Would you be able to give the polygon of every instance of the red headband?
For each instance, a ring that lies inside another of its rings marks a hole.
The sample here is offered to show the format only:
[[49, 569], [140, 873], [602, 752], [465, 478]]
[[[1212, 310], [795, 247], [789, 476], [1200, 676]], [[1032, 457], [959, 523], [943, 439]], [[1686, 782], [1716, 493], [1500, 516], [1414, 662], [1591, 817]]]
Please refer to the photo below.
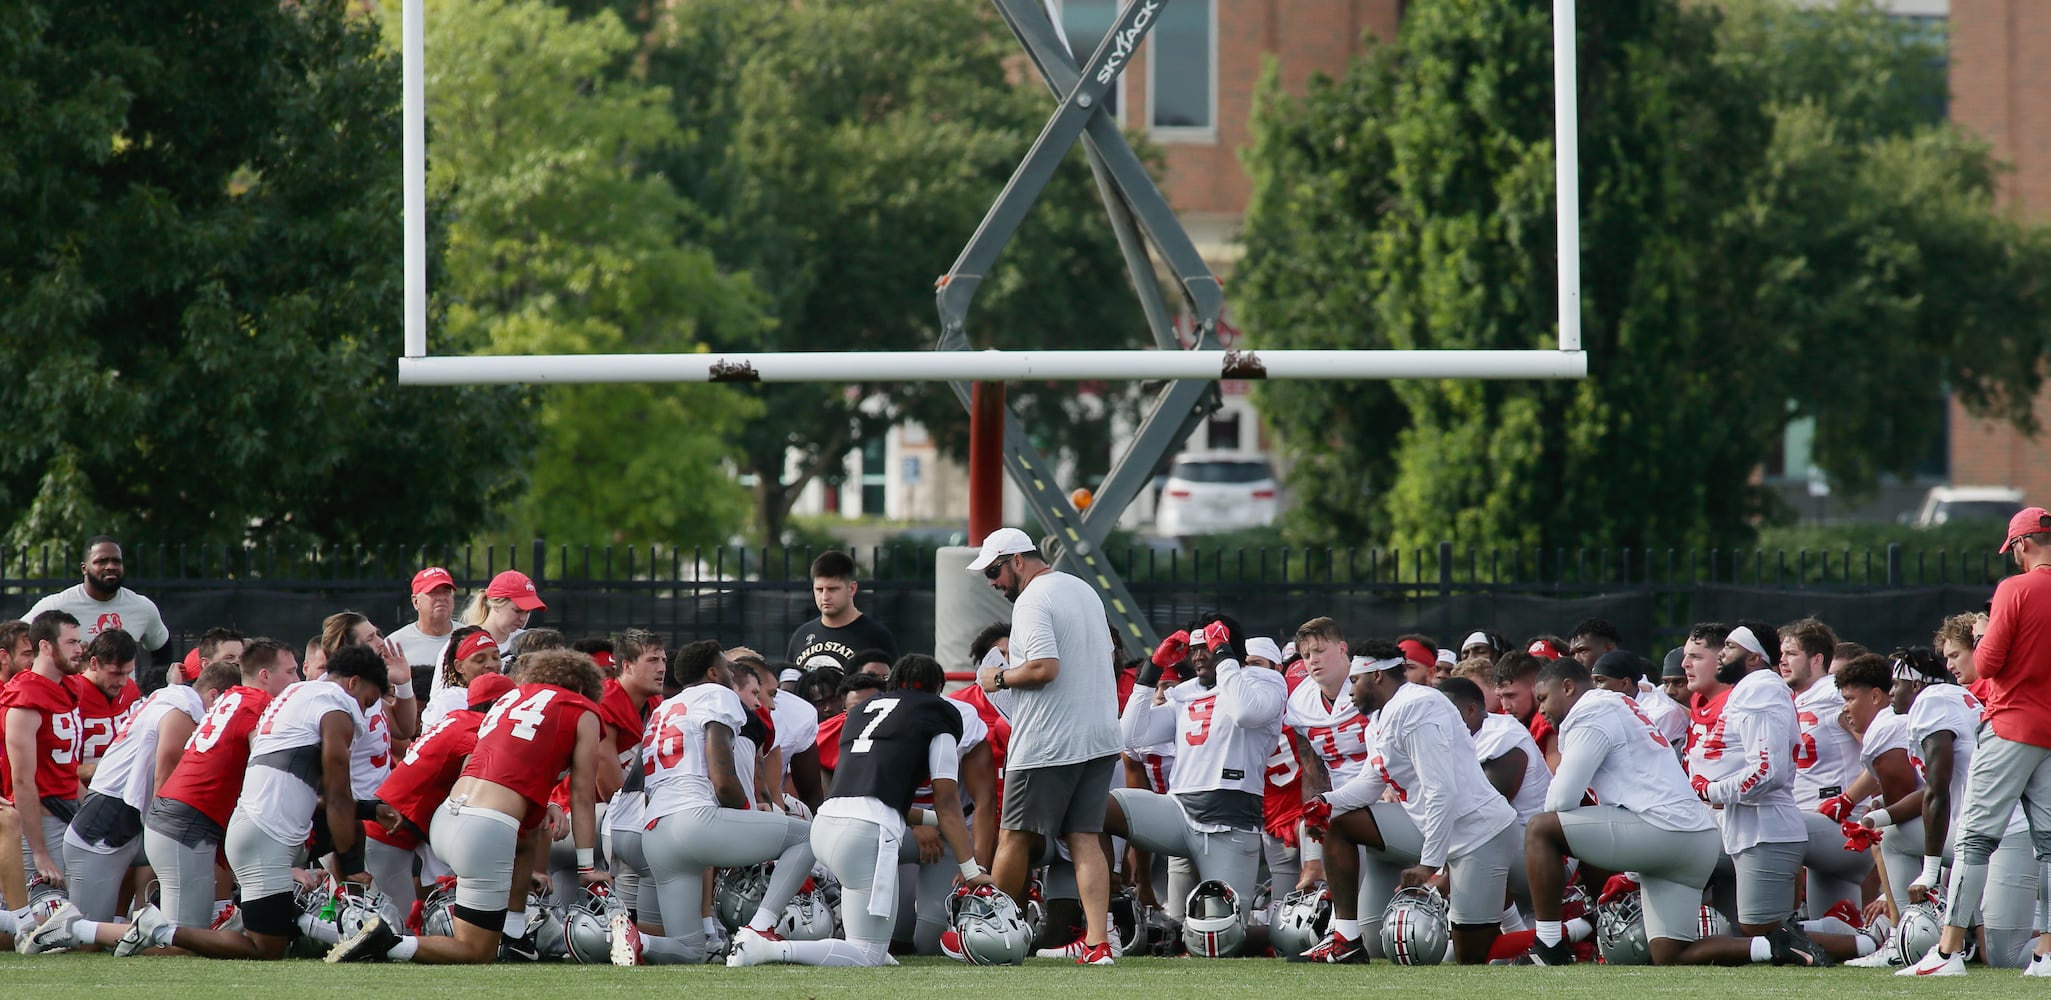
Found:
[[460, 662], [486, 648], [495, 651], [499, 648], [497, 643], [488, 632], [481, 630], [470, 635], [458, 645], [455, 657], [455, 662]]
[[1435, 667], [1437, 660], [1436, 652], [1423, 643], [1413, 639], [1399, 641], [1398, 646], [1404, 652], [1406, 659], [1422, 665]]

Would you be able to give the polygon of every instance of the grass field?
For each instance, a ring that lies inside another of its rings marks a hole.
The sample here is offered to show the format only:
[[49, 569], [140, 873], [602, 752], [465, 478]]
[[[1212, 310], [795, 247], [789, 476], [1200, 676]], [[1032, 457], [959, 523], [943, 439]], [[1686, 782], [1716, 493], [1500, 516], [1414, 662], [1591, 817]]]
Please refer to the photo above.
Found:
[[2039, 989], [2012, 970], [1975, 969], [1968, 978], [1929, 982], [1899, 979], [1884, 970], [1712, 969], [1486, 967], [1409, 969], [1379, 963], [1366, 967], [1314, 967], [1271, 961], [1122, 960], [1112, 969], [1085, 969], [1051, 961], [1034, 961], [1022, 968], [969, 968], [939, 959], [915, 959], [896, 969], [865, 970], [776, 967], [736, 970], [714, 967], [619, 969], [564, 965], [439, 968], [403, 966], [328, 966], [315, 962], [233, 963], [176, 958], [117, 960], [103, 955], [60, 955], [25, 958], [0, 954], [0, 989], [8, 996], [106, 997], [110, 1000], [170, 1000], [189, 997], [213, 1000], [409, 1000], [432, 997], [554, 998], [676, 996], [682, 991], [716, 991], [716, 996], [868, 1000], [907, 997], [1056, 997], [1073, 1000], [1248, 996], [1348, 998], [1369, 990], [1400, 988], [1405, 1000], [1490, 1000], [1495, 997], [1569, 994], [1730, 1000], [1785, 997], [1809, 1000], [1835, 992], [1865, 1000], [1890, 997], [2004, 998]]

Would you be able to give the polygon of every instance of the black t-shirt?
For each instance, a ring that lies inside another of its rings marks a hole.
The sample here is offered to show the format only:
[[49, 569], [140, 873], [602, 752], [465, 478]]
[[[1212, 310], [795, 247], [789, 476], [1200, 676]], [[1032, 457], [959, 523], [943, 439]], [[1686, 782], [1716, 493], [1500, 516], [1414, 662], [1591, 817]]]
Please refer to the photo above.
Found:
[[867, 614], [861, 614], [846, 626], [828, 627], [816, 616], [795, 631], [790, 640], [786, 659], [806, 671], [825, 666], [833, 666], [846, 672], [856, 653], [871, 649], [885, 650], [894, 663], [899, 654], [894, 637], [888, 628]]
[[841, 732], [839, 766], [835, 772], [830, 798], [874, 797], [901, 813], [908, 810], [918, 788], [930, 781], [928, 762], [931, 741], [944, 732], [959, 741], [963, 732], [961, 711], [939, 696], [922, 691], [903, 689], [876, 695], [850, 712]]

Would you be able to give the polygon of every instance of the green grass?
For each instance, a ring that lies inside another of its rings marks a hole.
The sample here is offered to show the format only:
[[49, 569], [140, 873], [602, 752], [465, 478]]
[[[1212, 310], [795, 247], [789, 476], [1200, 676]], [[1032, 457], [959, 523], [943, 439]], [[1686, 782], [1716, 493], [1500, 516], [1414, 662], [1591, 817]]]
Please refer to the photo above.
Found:
[[618, 969], [567, 965], [440, 968], [405, 966], [328, 966], [315, 962], [233, 963], [181, 958], [114, 959], [104, 955], [0, 956], [0, 979], [8, 996], [106, 997], [115, 1000], [242, 1000], [363, 999], [490, 996], [507, 1000], [641, 996], [675, 998], [683, 991], [713, 991], [724, 997], [883, 998], [950, 996], [979, 1000], [995, 997], [1059, 997], [1063, 1000], [1128, 1000], [1199, 997], [1347, 997], [1386, 987], [1401, 989], [1404, 1000], [1482, 1000], [1491, 996], [1561, 994], [1724, 1000], [1783, 997], [1806, 1000], [1834, 991], [1868, 1000], [1887, 997], [2008, 998], [2027, 990], [2018, 971], [1975, 969], [1969, 977], [1936, 984], [1899, 979], [1886, 970], [1801, 970], [1760, 967], [1705, 969], [1484, 967], [1409, 969], [1381, 963], [1366, 967], [1314, 967], [1269, 960], [1223, 961], [1128, 959], [1109, 969], [1084, 969], [1053, 961], [1033, 961], [1023, 968], [969, 968], [938, 959], [913, 959], [900, 968], [869, 970], [770, 967], [736, 970], [714, 967]]

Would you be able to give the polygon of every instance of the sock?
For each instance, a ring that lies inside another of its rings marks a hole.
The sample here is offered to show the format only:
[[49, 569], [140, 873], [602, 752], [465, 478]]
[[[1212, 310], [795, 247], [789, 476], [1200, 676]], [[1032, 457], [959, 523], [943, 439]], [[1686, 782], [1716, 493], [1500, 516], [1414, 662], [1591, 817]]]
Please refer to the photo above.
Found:
[[84, 919], [79, 919], [72, 923], [70, 930], [74, 940], [82, 944], [89, 944], [96, 943], [98, 926], [98, 922]]
[[1771, 945], [1766, 937], [1752, 937], [1750, 948], [1750, 961], [1755, 962], [1763, 962], [1770, 961], [1772, 957]]
[[1586, 919], [1577, 917], [1564, 923], [1563, 928], [1567, 938], [1571, 942], [1582, 942], [1592, 937], [1594, 930], [1593, 924]]
[[388, 958], [395, 961], [411, 961], [417, 953], [419, 945], [417, 937], [408, 936], [400, 938], [398, 944], [394, 945], [387, 953]]
[[1514, 903], [1505, 908], [1500, 924], [1501, 931], [1505, 933], [1523, 931], [1531, 928], [1523, 913]]
[[1335, 916], [1331, 921], [1331, 929], [1344, 939], [1358, 941], [1361, 937], [1361, 932], [1357, 918], [1353, 919], [1339, 918]]
[[13, 910], [0, 909], [0, 932], [11, 935], [19, 933], [19, 919]]
[[1863, 934], [1852, 935], [1857, 957], [1865, 957], [1877, 950], [1877, 945], [1867, 936]]
[[162, 947], [168, 947], [172, 946], [177, 925], [169, 921], [164, 921], [151, 936], [150, 943], [155, 946]]
[[1561, 944], [1563, 938], [1563, 929], [1561, 920], [1540, 920], [1535, 921], [1537, 940], [1541, 943], [1549, 946]]
[[726, 932], [723, 927], [715, 917], [708, 916], [703, 918], [704, 932], [708, 939], [724, 937]]
[[1531, 929], [1502, 933], [1491, 946], [1488, 958], [1489, 962], [1502, 961], [1509, 961], [1526, 955], [1536, 943], [1536, 933]]
[[528, 922], [528, 917], [525, 911], [509, 911], [506, 918], [506, 922], [502, 932], [505, 937], [517, 939], [524, 937]]
[[758, 931], [768, 931], [774, 927], [778, 915], [770, 911], [765, 907], [759, 907], [746, 926], [750, 929]]

